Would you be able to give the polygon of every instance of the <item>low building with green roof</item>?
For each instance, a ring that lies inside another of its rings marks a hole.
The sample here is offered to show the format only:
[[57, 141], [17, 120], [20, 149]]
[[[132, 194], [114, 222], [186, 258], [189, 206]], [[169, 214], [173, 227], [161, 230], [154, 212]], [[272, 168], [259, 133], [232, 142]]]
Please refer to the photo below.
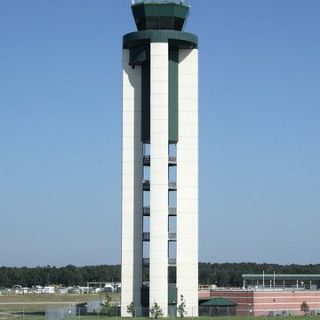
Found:
[[229, 316], [236, 315], [236, 303], [228, 299], [221, 297], [217, 297], [206, 300], [199, 301], [199, 316], [205, 316], [209, 317], [220, 316]]

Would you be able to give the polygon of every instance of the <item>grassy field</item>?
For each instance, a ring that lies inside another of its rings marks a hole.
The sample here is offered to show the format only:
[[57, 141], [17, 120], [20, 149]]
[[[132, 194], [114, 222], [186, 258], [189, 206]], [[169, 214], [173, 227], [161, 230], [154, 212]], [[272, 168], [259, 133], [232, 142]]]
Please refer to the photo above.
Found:
[[[5, 295], [0, 295], [0, 320], [2, 320], [9, 313], [24, 313], [25, 315], [29, 313], [43, 313], [48, 307], [70, 305], [87, 302], [94, 300], [101, 300], [105, 299], [105, 295], [95, 294], [16, 294], [18, 295], [10, 294]], [[120, 295], [112, 293], [108, 295], [112, 297], [111, 303], [119, 303], [120, 299]]]
[[[3, 295], [0, 295], [0, 304], [11, 303], [34, 303], [51, 302], [56, 303], [67, 302], [65, 303], [74, 302], [80, 302], [93, 300], [97, 300], [104, 297], [106, 295], [94, 294], [7, 294]], [[112, 299], [112, 301], [119, 301], [120, 297], [120, 294], [114, 293], [107, 293]]]
[[[75, 294], [66, 294], [62, 295], [56, 294], [52, 295], [38, 294], [15, 295], [12, 294], [8, 295], [0, 295], [0, 320], [44, 320], [45, 316], [45, 311], [48, 307], [71, 305], [78, 303], [87, 302], [93, 300], [100, 300], [105, 298], [105, 295], [95, 294], [83, 294], [79, 295]], [[94, 315], [86, 316], [80, 315], [82, 316], [74, 316], [67, 319], [68, 320], [119, 320], [119, 317], [109, 317], [101, 315]], [[217, 317], [211, 318], [201, 317], [200, 320], [226, 320], [230, 319], [235, 320], [248, 320], [250, 317]], [[320, 316], [313, 316], [295, 317], [291, 316], [290, 320], [320, 320]], [[118, 303], [120, 300], [119, 294], [109, 294], [111, 297], [114, 304]], [[279, 318], [284, 319], [289, 317], [260, 317], [256, 319], [271, 320], [279, 320]], [[127, 320], [131, 320], [133, 318], [127, 318]], [[56, 320], [62, 320], [57, 318]]]

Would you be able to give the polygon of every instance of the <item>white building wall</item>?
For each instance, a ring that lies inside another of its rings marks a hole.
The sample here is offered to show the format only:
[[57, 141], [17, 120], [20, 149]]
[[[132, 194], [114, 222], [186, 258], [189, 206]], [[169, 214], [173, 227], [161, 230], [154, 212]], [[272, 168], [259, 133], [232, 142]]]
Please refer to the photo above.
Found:
[[177, 273], [178, 303], [180, 303], [180, 296], [183, 295], [186, 305], [187, 317], [198, 316], [198, 49], [179, 50], [179, 140], [177, 146]]
[[150, 76], [151, 80], [150, 91], [150, 95], [151, 113], [150, 117], [151, 125], [150, 150], [151, 156], [150, 179], [150, 308], [156, 301], [162, 309], [164, 316], [167, 316], [168, 304], [168, 43], [151, 43], [150, 54]]
[[127, 312], [127, 307], [132, 301], [136, 306], [138, 316], [141, 308], [140, 294], [142, 281], [142, 225], [143, 221], [142, 208], [142, 187], [143, 171], [141, 133], [141, 67], [137, 66], [133, 69], [129, 64], [129, 50], [123, 49], [123, 125], [122, 142], [123, 146], [122, 153], [122, 271], [121, 316], [130, 316]]

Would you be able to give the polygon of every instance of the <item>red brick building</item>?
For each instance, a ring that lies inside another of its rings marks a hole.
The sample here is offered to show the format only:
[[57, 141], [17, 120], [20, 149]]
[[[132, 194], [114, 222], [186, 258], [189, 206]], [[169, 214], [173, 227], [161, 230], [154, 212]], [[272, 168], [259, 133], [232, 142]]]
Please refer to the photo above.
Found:
[[[320, 290], [317, 290], [314, 284], [317, 275], [312, 275], [308, 277], [308, 275], [278, 275], [272, 275], [272, 280], [269, 285], [269, 278], [263, 275], [264, 278], [260, 280], [255, 279], [255, 286], [245, 286], [241, 289], [224, 289], [218, 288], [199, 291], [199, 299], [203, 300], [215, 298], [224, 298], [236, 303], [236, 315], [243, 316], [255, 316], [278, 315], [302, 315], [305, 313], [301, 309], [301, 304], [306, 303], [309, 313], [314, 314], [320, 314]], [[268, 287], [265, 286], [265, 280], [268, 284]], [[249, 279], [246, 279], [247, 283]], [[261, 280], [263, 284], [261, 286]]]

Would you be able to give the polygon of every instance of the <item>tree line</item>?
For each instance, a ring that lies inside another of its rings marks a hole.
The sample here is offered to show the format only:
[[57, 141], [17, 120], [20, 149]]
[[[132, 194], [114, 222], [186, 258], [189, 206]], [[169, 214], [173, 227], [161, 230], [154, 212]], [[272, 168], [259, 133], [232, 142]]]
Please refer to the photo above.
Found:
[[[115, 282], [120, 282], [121, 276], [121, 269], [120, 265], [105, 265], [77, 267], [72, 265], [68, 265], [63, 267], [47, 266], [31, 267], [0, 267], [0, 287], [11, 287], [14, 285], [19, 285], [29, 287], [36, 285], [44, 286], [51, 284], [66, 286], [78, 285], [82, 286], [86, 286], [88, 282], [98, 281]], [[273, 272], [285, 274], [320, 274], [320, 264], [308, 265], [299, 265], [293, 264], [289, 265], [248, 263], [199, 263], [199, 284], [205, 285], [212, 284], [222, 287], [242, 287], [242, 274], [247, 273], [273, 273]]]
[[60, 268], [48, 265], [46, 266], [41, 266], [33, 268], [25, 267], [0, 267], [0, 286], [5, 287], [11, 287], [15, 285], [19, 285], [27, 287], [31, 287], [37, 285], [45, 286], [50, 284], [61, 285], [66, 287], [75, 285], [86, 286], [88, 282], [99, 281], [116, 282], [120, 282], [120, 265], [109, 265], [89, 266], [77, 267], [72, 265], [68, 265]]
[[273, 274], [274, 272], [277, 274], [320, 274], [320, 264], [299, 265], [297, 264], [284, 265], [264, 263], [261, 264], [257, 263], [199, 263], [199, 284], [215, 284], [220, 287], [241, 287], [243, 283], [242, 278], [242, 274], [262, 274], [263, 272], [266, 274]]

